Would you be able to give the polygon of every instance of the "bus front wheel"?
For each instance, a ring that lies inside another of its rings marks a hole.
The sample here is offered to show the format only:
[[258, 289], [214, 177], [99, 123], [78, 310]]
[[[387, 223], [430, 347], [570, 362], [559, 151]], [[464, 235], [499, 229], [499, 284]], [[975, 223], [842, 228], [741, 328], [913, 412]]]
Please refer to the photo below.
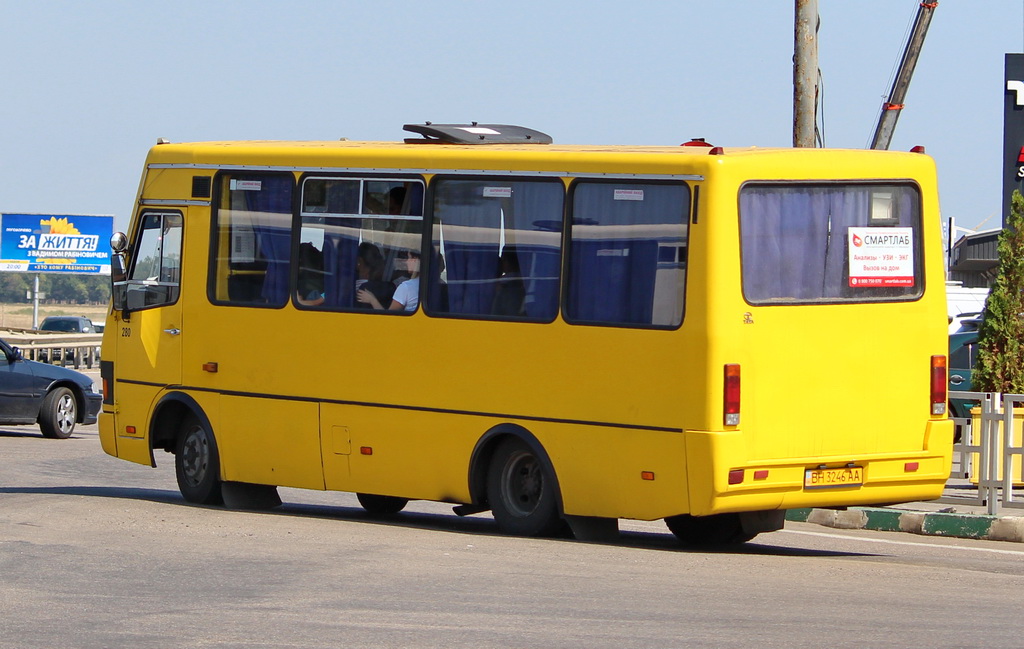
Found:
[[697, 547], [710, 547], [745, 543], [757, 535], [745, 532], [739, 514], [728, 513], [703, 516], [680, 515], [664, 518], [670, 531], [685, 545]]
[[213, 434], [197, 419], [191, 416], [184, 424], [177, 440], [175, 462], [177, 480], [180, 492], [187, 501], [199, 504], [219, 504], [223, 503], [219, 470], [219, 456]]
[[509, 438], [501, 443], [492, 457], [487, 478], [487, 496], [494, 518], [503, 532], [521, 536], [542, 536], [554, 534], [561, 528], [562, 522], [558, 512], [555, 481], [543, 462], [525, 442], [518, 438]]

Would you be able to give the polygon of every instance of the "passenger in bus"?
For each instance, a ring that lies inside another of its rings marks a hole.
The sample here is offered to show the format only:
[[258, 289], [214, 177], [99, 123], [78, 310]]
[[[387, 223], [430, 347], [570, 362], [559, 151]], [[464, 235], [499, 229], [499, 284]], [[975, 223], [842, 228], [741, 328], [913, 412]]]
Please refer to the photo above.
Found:
[[324, 303], [324, 286], [323, 253], [311, 242], [302, 242], [299, 249], [299, 273], [296, 300], [299, 304], [307, 306], [315, 306]]
[[410, 278], [398, 285], [389, 306], [385, 307], [375, 295], [366, 289], [361, 289], [357, 294], [357, 301], [368, 304], [374, 309], [412, 312], [417, 309], [419, 300], [419, 291], [420, 253], [413, 251], [398, 251], [397, 256], [400, 265], [404, 265]]
[[394, 284], [383, 280], [383, 274], [385, 263], [384, 257], [377, 246], [368, 242], [364, 242], [359, 245], [356, 264], [357, 278], [355, 282], [355, 288], [357, 296], [357, 306], [365, 308], [372, 308], [372, 303], [359, 299], [358, 295], [360, 291], [366, 290], [376, 299], [379, 304], [391, 304], [392, 298], [396, 288]]
[[521, 274], [518, 255], [514, 247], [506, 245], [500, 257], [500, 275], [497, 281], [494, 298], [492, 304], [492, 314], [502, 316], [522, 316], [523, 312], [525, 296], [525, 286]]

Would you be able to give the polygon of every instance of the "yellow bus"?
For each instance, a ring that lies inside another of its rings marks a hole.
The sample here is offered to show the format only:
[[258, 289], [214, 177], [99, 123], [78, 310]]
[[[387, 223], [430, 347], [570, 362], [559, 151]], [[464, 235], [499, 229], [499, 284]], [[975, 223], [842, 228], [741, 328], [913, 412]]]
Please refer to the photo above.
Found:
[[694, 140], [683, 146], [567, 146], [531, 129], [501, 125], [407, 124], [414, 135], [402, 142], [224, 142], [155, 145], [148, 154], [128, 233], [114, 235], [114, 297], [103, 340], [101, 440], [107, 454], [155, 467], [157, 451], [172, 452], [181, 493], [188, 502], [276, 505], [278, 486], [353, 492], [371, 513], [397, 513], [412, 499], [453, 503], [457, 515], [491, 511], [500, 530], [525, 536], [572, 532], [583, 538], [611, 538], [620, 519], [661, 520], [686, 544], [732, 543], [783, 527], [785, 509], [894, 503], [939, 497], [950, 470], [952, 426], [946, 415], [946, 302], [935, 167], [924, 152], [713, 147]]

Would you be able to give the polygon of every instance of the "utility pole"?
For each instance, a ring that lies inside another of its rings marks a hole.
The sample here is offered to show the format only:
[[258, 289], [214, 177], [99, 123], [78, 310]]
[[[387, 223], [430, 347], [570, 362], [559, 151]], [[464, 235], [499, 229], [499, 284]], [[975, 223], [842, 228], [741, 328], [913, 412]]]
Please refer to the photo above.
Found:
[[920, 53], [929, 25], [938, 2], [920, 2], [911, 34], [907, 42], [888, 100], [883, 103], [881, 114], [871, 145], [872, 149], [888, 149]]
[[794, 61], [794, 117], [793, 146], [814, 148], [815, 144], [818, 63], [817, 44], [818, 0], [795, 0]]

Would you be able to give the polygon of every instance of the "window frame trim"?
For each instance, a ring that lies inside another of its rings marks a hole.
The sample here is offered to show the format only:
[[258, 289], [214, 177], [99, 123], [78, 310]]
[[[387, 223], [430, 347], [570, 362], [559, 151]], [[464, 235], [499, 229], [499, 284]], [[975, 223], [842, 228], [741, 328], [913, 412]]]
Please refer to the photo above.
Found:
[[[209, 245], [206, 292], [210, 305], [219, 306], [264, 309], [282, 309], [292, 302], [291, 296], [280, 304], [264, 304], [252, 302], [244, 302], [216, 299], [218, 235], [219, 214], [222, 206], [223, 186], [224, 178], [241, 175], [290, 177], [291, 181], [291, 204], [289, 236], [292, 240], [289, 244], [289, 255], [294, 253], [294, 240], [295, 216], [298, 206], [297, 180], [294, 172], [284, 168], [272, 170], [255, 169], [233, 166], [217, 166], [218, 171], [213, 175], [210, 204], [210, 219]], [[291, 283], [292, 259], [289, 258], [289, 292], [294, 291]]]
[[[494, 173], [477, 171], [459, 173], [448, 169], [430, 177], [425, 198], [424, 252], [433, 250], [433, 231], [436, 219], [435, 209], [436, 187], [437, 183], [447, 180], [464, 181], [469, 180], [484, 181], [498, 177], [501, 181], [524, 182], [533, 182], [537, 181], [559, 185], [561, 189], [561, 229], [559, 233], [559, 276], [557, 280], [557, 289], [558, 295], [554, 312], [551, 318], [518, 317], [487, 314], [463, 314], [446, 311], [436, 311], [429, 308], [430, 296], [429, 290], [430, 282], [421, 282], [421, 306], [426, 315], [433, 318], [452, 320], [464, 320], [488, 322], [507, 322], [541, 324], [551, 324], [557, 321], [562, 314], [562, 301], [565, 290], [566, 227], [567, 199], [569, 192], [565, 176], [557, 173], [503, 172]], [[433, 255], [420, 258], [425, 261], [426, 275], [420, 274], [429, 278], [433, 270]]]
[[[647, 330], [678, 331], [686, 321], [690, 275], [690, 247], [693, 225], [691, 221], [694, 214], [694, 191], [697, 181], [704, 180], [703, 176], [682, 176], [669, 178], [661, 177], [612, 178], [599, 176], [584, 176], [573, 178], [567, 190], [565, 222], [563, 233], [565, 244], [563, 256], [562, 291], [560, 310], [563, 320], [572, 326], [587, 326]], [[679, 323], [675, 325], [642, 324], [607, 321], [590, 321], [571, 318], [568, 313], [568, 304], [570, 289], [570, 270], [573, 238], [572, 233], [575, 191], [578, 186], [585, 183], [606, 184], [620, 184], [624, 181], [634, 184], [681, 186], [687, 191], [686, 199], [682, 204], [683, 212], [680, 224], [685, 230], [683, 265], [684, 269], [682, 309], [679, 318]]]
[[[736, 218], [738, 255], [740, 262], [740, 292], [745, 304], [754, 307], [779, 307], [821, 305], [909, 303], [921, 300], [927, 291], [926, 250], [924, 243], [924, 193], [919, 182], [911, 178], [857, 178], [853, 179], [789, 180], [757, 179], [749, 179], [741, 183], [736, 192]], [[743, 244], [743, 226], [740, 202], [743, 189], [750, 185], [804, 187], [849, 186], [910, 186], [917, 194], [917, 224], [910, 226], [915, 228], [915, 288], [920, 288], [915, 295], [899, 298], [869, 299], [839, 299], [835, 298], [812, 300], [770, 301], [752, 301], [747, 297], [744, 285], [745, 267]]]

